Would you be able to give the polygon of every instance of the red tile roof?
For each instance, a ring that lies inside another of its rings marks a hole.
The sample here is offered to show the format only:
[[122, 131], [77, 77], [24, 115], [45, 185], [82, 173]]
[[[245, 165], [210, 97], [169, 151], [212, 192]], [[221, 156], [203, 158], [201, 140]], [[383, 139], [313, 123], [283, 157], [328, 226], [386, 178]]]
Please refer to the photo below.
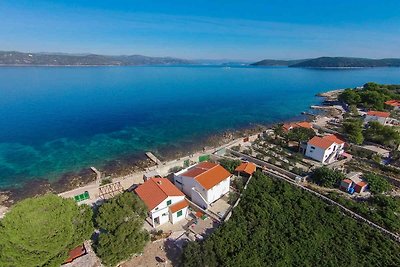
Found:
[[189, 206], [189, 202], [185, 199], [181, 201], [170, 206], [169, 205], [169, 210], [173, 213], [174, 213], [185, 208]]
[[361, 187], [363, 187], [369, 184], [365, 183], [367, 182], [362, 181], [360, 182], [358, 182], [357, 185]]
[[310, 141], [309, 139], [308, 144], [321, 148], [325, 150], [329, 148], [331, 145], [335, 143], [339, 145], [340, 145], [346, 142], [338, 135], [331, 134], [333, 135], [323, 136], [325, 137], [314, 136]]
[[150, 211], [152, 210], [167, 198], [170, 196], [184, 196], [184, 194], [174, 185], [166, 178], [151, 178], [145, 182], [141, 185], [135, 189], [136, 194], [142, 199]]
[[70, 263], [77, 258], [78, 258], [86, 254], [86, 250], [84, 246], [85, 245], [80, 245], [82, 246], [79, 246], [70, 251], [69, 250], [69, 255], [68, 259], [63, 264]]
[[340, 135], [336, 134], [332, 134], [332, 135], [325, 136], [323, 137], [324, 139], [329, 140], [335, 142], [335, 143], [341, 145], [339, 144], [344, 144], [345, 142], [345, 140]]
[[329, 148], [334, 142], [323, 138], [318, 136], [314, 136], [313, 138], [308, 141], [309, 146], [310, 145], [324, 149], [324, 150]]
[[390, 114], [389, 112], [373, 111], [369, 111], [368, 110], [367, 115], [372, 116], [387, 118], [391, 115]]
[[251, 175], [255, 172], [256, 168], [256, 165], [254, 163], [248, 162], [243, 162], [234, 170], [237, 172], [243, 172], [248, 174]]
[[348, 179], [344, 179], [343, 182], [345, 182], [349, 184], [353, 183], [352, 182], [352, 180]]
[[312, 128], [312, 124], [308, 122], [305, 121], [301, 122], [295, 123], [300, 127], [311, 129]]
[[199, 184], [203, 186], [207, 191], [224, 180], [231, 176], [231, 174], [221, 166], [221, 165], [209, 162], [203, 162], [198, 164], [184, 173], [180, 174], [182, 176], [190, 177], [198, 181]]
[[396, 107], [400, 107], [400, 100], [389, 100], [385, 102], [385, 104], [391, 106]]
[[304, 121], [300, 122], [287, 123], [283, 124], [283, 128], [286, 132], [292, 129], [301, 127], [303, 128], [307, 128], [311, 129], [312, 128], [312, 124], [308, 122]]

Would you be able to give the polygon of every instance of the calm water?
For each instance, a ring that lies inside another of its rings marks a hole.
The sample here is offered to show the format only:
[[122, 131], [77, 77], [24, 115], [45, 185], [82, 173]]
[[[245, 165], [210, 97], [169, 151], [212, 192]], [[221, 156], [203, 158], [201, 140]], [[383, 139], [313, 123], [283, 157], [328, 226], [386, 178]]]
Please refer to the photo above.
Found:
[[114, 159], [129, 154], [149, 150], [156, 150], [170, 145], [196, 141], [199, 137], [233, 128], [246, 126], [252, 123], [269, 123], [291, 118], [318, 101], [314, 94], [331, 89], [357, 86], [369, 81], [385, 83], [400, 83], [400, 68], [387, 68], [340, 70], [327, 70], [284, 68], [242, 68], [193, 67], [4, 67], [0, 68], [0, 187], [23, 184], [25, 180], [37, 177], [56, 178], [62, 173], [94, 165], [99, 166], [107, 160]]

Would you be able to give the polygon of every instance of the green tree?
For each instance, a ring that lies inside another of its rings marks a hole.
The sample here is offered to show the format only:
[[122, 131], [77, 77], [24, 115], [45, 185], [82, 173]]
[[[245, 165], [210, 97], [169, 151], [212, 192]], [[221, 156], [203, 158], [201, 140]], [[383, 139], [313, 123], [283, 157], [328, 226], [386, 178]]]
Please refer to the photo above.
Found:
[[385, 95], [380, 92], [376, 91], [364, 91], [361, 93], [361, 97], [363, 105], [366, 108], [368, 108], [376, 110], [383, 110], [384, 108], [384, 102], [390, 99], [388, 98], [391, 98]]
[[233, 173], [236, 168], [241, 164], [241, 162], [240, 160], [226, 159], [222, 159], [220, 160], [219, 161], [220, 165], [230, 172], [231, 173]]
[[135, 195], [131, 193], [123, 193], [105, 203], [99, 208], [96, 220], [97, 225], [101, 231], [98, 242], [95, 245], [95, 249], [97, 254], [105, 265], [110, 266], [114, 266], [120, 262], [129, 258], [136, 254], [141, 252], [149, 239], [147, 231], [143, 230], [144, 221], [147, 215], [147, 210], [143, 202]]
[[296, 141], [298, 144], [300, 150], [300, 146], [301, 142], [307, 141], [309, 140], [316, 135], [314, 130], [312, 129], [300, 127], [296, 127], [298, 128], [291, 129], [288, 133], [288, 139], [292, 141]]
[[353, 104], [349, 106], [349, 109], [352, 115], [355, 116], [359, 116], [359, 113], [356, 105], [354, 104]]
[[361, 102], [361, 98], [359, 94], [356, 90], [351, 89], [347, 88], [349, 89], [345, 89], [339, 96], [339, 100], [344, 102], [350, 105], [356, 105], [360, 103]]
[[381, 193], [385, 192], [390, 191], [392, 187], [390, 183], [384, 178], [378, 175], [377, 175], [370, 173], [368, 175], [367, 173], [364, 177], [367, 181], [369, 185], [369, 190], [373, 193]]
[[364, 132], [364, 136], [366, 140], [374, 142], [393, 148], [397, 148], [400, 143], [400, 136], [399, 132], [397, 132], [395, 128], [388, 126], [386, 126], [374, 121], [370, 122], [369, 122], [367, 127], [365, 131]]
[[43, 196], [26, 199], [16, 204], [5, 216], [1, 222], [0, 229], [0, 266], [60, 266], [68, 257], [68, 252], [91, 237], [93, 232], [92, 215], [92, 210], [86, 205], [78, 206], [74, 200], [62, 198], [53, 194], [48, 194]]
[[347, 119], [347, 120], [343, 122], [342, 126], [344, 133], [346, 133], [350, 142], [357, 144], [362, 144], [364, 140], [363, 134], [362, 133], [363, 129], [363, 125], [361, 120], [357, 119]]
[[273, 127], [273, 132], [274, 130], [275, 137], [280, 136], [281, 136], [281, 137], [285, 135], [285, 132], [283, 128], [283, 124], [281, 123], [279, 124], [278, 124]]
[[317, 184], [322, 186], [329, 187], [334, 187], [334, 186], [339, 184], [342, 179], [346, 178], [344, 174], [338, 171], [330, 169], [324, 166], [315, 170], [314, 171], [311, 176], [311, 180]]

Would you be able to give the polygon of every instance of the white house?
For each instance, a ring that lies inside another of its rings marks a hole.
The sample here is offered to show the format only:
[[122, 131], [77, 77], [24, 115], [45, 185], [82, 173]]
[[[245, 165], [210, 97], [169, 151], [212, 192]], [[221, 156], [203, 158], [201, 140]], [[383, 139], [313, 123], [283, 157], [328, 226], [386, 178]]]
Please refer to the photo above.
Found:
[[193, 166], [192, 166], [179, 172], [174, 175], [174, 181], [176, 186], [180, 189], [195, 203], [205, 209], [207, 209], [209, 205], [217, 200], [229, 192], [231, 174], [221, 166], [217, 164], [209, 162], [203, 162]]
[[147, 207], [152, 224], [154, 228], [169, 221], [173, 224], [185, 218], [187, 214], [187, 210], [189, 205], [188, 201], [185, 199], [185, 195], [166, 178], [150, 178], [138, 187], [135, 190], [136, 194], [141, 198]]
[[333, 163], [338, 157], [340, 155], [344, 152], [343, 148], [344, 148], [345, 141], [340, 138], [339, 136], [335, 135], [329, 135], [322, 137], [316, 136], [311, 139], [307, 143], [307, 145], [305, 154], [306, 156], [325, 164]]
[[373, 111], [368, 111], [364, 119], [364, 122], [367, 123], [373, 121], [379, 122], [380, 124], [385, 125], [389, 122], [390, 113], [389, 112]]

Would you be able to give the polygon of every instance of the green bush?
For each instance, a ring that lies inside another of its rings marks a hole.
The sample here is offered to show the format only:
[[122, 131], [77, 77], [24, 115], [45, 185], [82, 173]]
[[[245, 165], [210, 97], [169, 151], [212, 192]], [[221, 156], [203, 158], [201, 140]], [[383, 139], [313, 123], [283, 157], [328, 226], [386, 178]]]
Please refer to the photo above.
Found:
[[330, 169], [326, 167], [322, 167], [315, 170], [314, 171], [311, 175], [311, 180], [315, 183], [322, 186], [327, 187], [333, 187], [339, 185], [340, 181], [344, 179], [345, 175], [342, 173], [338, 171]]
[[0, 222], [0, 266], [60, 266], [68, 257], [68, 252], [77, 246], [82, 244], [84, 240], [88, 240], [93, 232], [92, 211], [89, 206], [85, 205], [78, 206], [73, 199], [65, 199], [52, 194], [48, 194], [43, 196], [26, 199], [14, 205], [11, 209]]
[[95, 245], [96, 254], [101, 258], [103, 264], [107, 266], [114, 266], [122, 261], [130, 258], [135, 254], [142, 252], [145, 245], [149, 239], [149, 233], [143, 229], [144, 221], [147, 215], [147, 210], [143, 202], [135, 195], [131, 193], [123, 193], [103, 204], [99, 209], [96, 218], [97, 225], [101, 232], [98, 241]]

